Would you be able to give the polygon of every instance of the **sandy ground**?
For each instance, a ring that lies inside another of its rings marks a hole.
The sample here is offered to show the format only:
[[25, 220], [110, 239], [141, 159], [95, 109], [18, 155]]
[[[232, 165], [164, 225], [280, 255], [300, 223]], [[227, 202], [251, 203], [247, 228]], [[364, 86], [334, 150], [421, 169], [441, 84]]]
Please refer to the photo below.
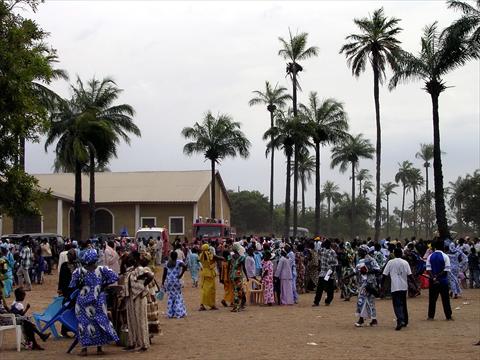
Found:
[[[337, 292], [332, 306], [311, 308], [313, 294], [301, 294], [299, 304], [294, 306], [271, 307], [249, 306], [245, 312], [233, 313], [223, 308], [218, 311], [198, 312], [199, 290], [191, 287], [189, 273], [185, 273], [185, 298], [189, 315], [184, 319], [162, 319], [162, 334], [154, 338], [153, 345], [147, 353], [128, 353], [113, 345], [105, 347], [106, 356], [98, 357], [93, 352], [88, 357], [114, 359], [195, 359], [408, 359], [480, 359], [480, 346], [473, 346], [480, 338], [480, 290], [465, 290], [462, 299], [452, 300], [454, 322], [445, 322], [440, 301], [437, 306], [437, 317], [435, 321], [426, 321], [428, 292], [424, 291], [422, 295], [408, 302], [410, 321], [408, 328], [396, 332], [392, 306], [389, 300], [377, 301], [378, 327], [354, 328], [355, 298], [350, 302], [341, 301]], [[74, 358], [80, 348], [75, 349], [72, 355], [65, 354], [71, 340], [49, 340], [43, 344], [46, 350], [42, 352], [24, 350], [20, 353], [15, 352], [14, 331], [7, 331], [0, 354], [0, 360], [19, 359], [62, 359]], [[34, 311], [41, 311], [56, 293], [56, 275], [47, 276], [45, 285], [36, 285], [26, 298]], [[217, 300], [224, 294], [220, 283], [217, 287]], [[166, 301], [161, 301], [161, 312], [165, 311]]]

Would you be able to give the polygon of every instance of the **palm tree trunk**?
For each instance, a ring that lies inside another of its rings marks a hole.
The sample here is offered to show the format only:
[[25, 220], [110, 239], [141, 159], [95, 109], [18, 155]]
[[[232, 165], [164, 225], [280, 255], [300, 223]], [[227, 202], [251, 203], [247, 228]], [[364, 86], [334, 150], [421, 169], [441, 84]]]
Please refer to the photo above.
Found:
[[19, 166], [24, 172], [25, 170], [25, 138], [24, 136], [20, 136], [19, 143]]
[[328, 198], [327, 201], [327, 205], [328, 221], [328, 234], [327, 234], [330, 238], [331, 234], [331, 222], [330, 218], [331, 204], [331, 198]]
[[359, 191], [358, 193], [361, 197], [362, 191], [362, 180], [358, 180], [359, 184]]
[[317, 141], [315, 144], [315, 155], [316, 159], [315, 160], [315, 193], [315, 233], [314, 231], [315, 236], [319, 236], [320, 226], [320, 145]]
[[381, 132], [380, 115], [379, 92], [379, 76], [378, 59], [375, 55], [373, 68], [374, 74], [374, 99], [375, 103], [376, 123], [376, 130], [377, 134], [376, 141], [376, 191], [375, 214], [375, 220], [374, 224], [375, 230], [374, 237], [374, 241], [377, 242], [379, 238], [380, 232], [381, 199], [380, 191], [381, 181]]
[[352, 199], [351, 218], [351, 226], [350, 233], [352, 241], [355, 235], [355, 219], [356, 215], [355, 202], [355, 164], [356, 163], [352, 162]]
[[441, 158], [440, 135], [439, 122], [438, 103], [439, 93], [431, 93], [432, 102], [434, 142], [433, 160], [435, 199], [436, 220], [440, 239], [446, 239], [450, 237], [446, 215], [443, 182], [443, 175]]
[[390, 235], [390, 225], [389, 208], [389, 197], [388, 194], [386, 199], [387, 211], [387, 237], [391, 236]]
[[95, 155], [93, 151], [90, 151], [89, 178], [90, 183], [89, 206], [90, 228], [90, 238], [94, 235], [96, 230], [95, 217]]
[[416, 189], [414, 185], [413, 190], [413, 202], [414, 220], [414, 235], [416, 238], [417, 234], [417, 212], [416, 195]]
[[286, 180], [286, 185], [285, 204], [285, 208], [284, 229], [284, 238], [287, 239], [289, 238], [290, 224], [290, 203], [291, 181], [291, 155], [287, 155], [287, 159]]
[[295, 145], [294, 158], [294, 183], [293, 206], [293, 237], [295, 238], [297, 234], [298, 220], [298, 185], [299, 179], [298, 166], [299, 148], [298, 144]]
[[306, 221], [305, 220], [305, 179], [303, 175], [301, 177], [301, 183], [302, 203], [302, 207], [301, 211], [302, 215], [302, 222]]
[[426, 220], [427, 220], [425, 226], [426, 224], [426, 239], [429, 239], [430, 233], [430, 202], [429, 185], [428, 168], [429, 167], [425, 166], [426, 178], [426, 199], [427, 203]]
[[402, 235], [403, 221], [404, 213], [404, 209], [405, 199], [406, 187], [404, 183], [403, 188], [402, 205], [401, 215], [400, 228], [399, 235], [399, 239], [401, 239]]
[[215, 186], [215, 160], [211, 160], [211, 219], [215, 219], [216, 215], [216, 210], [215, 212], [216, 206]]
[[[274, 147], [273, 145], [274, 141], [274, 137], [272, 133], [271, 138], [271, 142], [272, 146], [271, 151], [271, 167], [270, 172], [271, 170], [270, 179], [270, 205], [269, 203], [270, 209], [271, 231], [272, 235], [274, 231], [274, 198], [273, 200], [274, 194]], [[274, 128], [274, 112], [270, 110], [270, 115], [271, 125], [270, 129]]]
[[82, 203], [82, 166], [80, 162], [76, 160], [75, 167], [75, 183], [74, 206], [74, 239], [78, 241], [82, 241], [82, 211], [81, 207]]
[[[294, 184], [293, 207], [293, 237], [296, 237], [298, 222], [298, 203], [297, 205], [298, 197], [298, 159], [299, 149], [298, 144], [295, 144], [294, 161]], [[293, 94], [292, 98], [293, 102], [293, 109], [294, 117], [297, 117], [297, 89], [296, 87], [297, 77], [296, 70], [297, 72], [296, 63], [294, 63], [293, 66], [292, 78], [293, 88]]]

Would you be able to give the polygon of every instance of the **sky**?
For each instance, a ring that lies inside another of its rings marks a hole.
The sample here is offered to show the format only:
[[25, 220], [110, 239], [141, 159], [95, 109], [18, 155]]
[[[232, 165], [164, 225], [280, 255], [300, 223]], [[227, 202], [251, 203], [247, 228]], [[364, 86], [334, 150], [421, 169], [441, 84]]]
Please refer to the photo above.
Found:
[[[374, 145], [376, 136], [373, 94], [373, 74], [369, 68], [358, 78], [353, 77], [343, 54], [338, 53], [347, 35], [358, 32], [352, 19], [366, 17], [379, 7], [383, 7], [387, 16], [400, 17], [403, 30], [398, 37], [404, 49], [414, 53], [419, 51], [422, 29], [436, 20], [442, 29], [461, 15], [447, 8], [444, 1], [206, 1], [47, 1], [33, 14], [23, 14], [35, 19], [42, 28], [50, 33], [49, 44], [56, 49], [60, 60], [57, 66], [66, 70], [72, 83], [78, 74], [83, 80], [112, 76], [120, 88], [124, 89], [119, 101], [133, 106], [136, 111], [134, 120], [141, 130], [142, 136], [120, 146], [117, 159], [111, 160], [110, 169], [114, 171], [197, 170], [210, 168], [202, 155], [187, 157], [182, 152], [186, 140], [180, 135], [182, 128], [201, 122], [208, 109], [215, 114], [226, 113], [242, 124], [242, 130], [251, 142], [250, 157], [246, 160], [238, 158], [223, 160], [219, 170], [228, 189], [257, 190], [268, 196], [270, 168], [262, 135], [269, 125], [269, 114], [264, 106], [248, 107], [253, 90], [263, 90], [265, 81], [292, 88], [285, 74], [285, 60], [277, 55], [281, 45], [277, 37], [287, 37], [289, 30], [309, 33], [308, 45], [319, 47], [319, 56], [302, 62], [304, 70], [300, 76], [303, 91], [299, 95], [299, 102], [307, 103], [309, 91], [316, 91], [320, 98], [332, 97], [344, 103], [352, 134], [363, 133]], [[448, 88], [440, 97], [441, 146], [443, 152], [444, 185], [480, 167], [480, 61], [473, 61], [444, 77]], [[380, 90], [382, 133], [382, 183], [393, 180], [401, 161], [409, 160], [424, 171], [421, 161], [414, 157], [421, 143], [433, 143], [431, 101], [421, 82], [413, 82], [390, 92], [385, 85]], [[54, 155], [52, 146], [46, 153], [41, 138], [39, 143], [26, 145], [26, 170], [32, 173], [52, 173]], [[331, 179], [344, 191], [350, 192], [349, 174], [330, 169], [330, 147], [323, 147], [321, 158], [321, 183]], [[284, 202], [285, 158], [277, 155], [275, 166], [275, 203]], [[71, 95], [68, 82], [60, 81], [50, 85], [65, 98]], [[309, 184], [306, 197], [307, 206], [314, 206], [314, 186]], [[374, 176], [375, 160], [362, 160], [359, 167], [369, 169]], [[402, 198], [398, 195], [391, 197], [392, 205], [399, 206]]]

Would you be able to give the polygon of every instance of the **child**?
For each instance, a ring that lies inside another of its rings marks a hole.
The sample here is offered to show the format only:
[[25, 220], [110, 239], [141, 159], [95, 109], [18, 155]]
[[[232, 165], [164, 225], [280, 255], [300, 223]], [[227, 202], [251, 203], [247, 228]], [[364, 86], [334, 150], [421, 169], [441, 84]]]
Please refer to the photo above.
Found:
[[35, 333], [43, 340], [41, 341], [45, 342], [51, 334], [42, 334], [37, 328], [30, 320], [30, 318], [25, 316], [30, 308], [30, 304], [27, 304], [25, 308], [22, 302], [25, 300], [26, 294], [25, 290], [21, 287], [14, 290], [15, 299], [11, 307], [10, 312], [16, 315], [17, 319], [17, 323], [20, 322], [22, 326], [27, 342], [32, 343], [32, 350], [45, 350], [36, 342]]
[[190, 253], [188, 257], [188, 268], [189, 268], [192, 279], [193, 287], [198, 287], [198, 277], [200, 266], [200, 264], [198, 256], [198, 249], [194, 247], [195, 248], [192, 248]]

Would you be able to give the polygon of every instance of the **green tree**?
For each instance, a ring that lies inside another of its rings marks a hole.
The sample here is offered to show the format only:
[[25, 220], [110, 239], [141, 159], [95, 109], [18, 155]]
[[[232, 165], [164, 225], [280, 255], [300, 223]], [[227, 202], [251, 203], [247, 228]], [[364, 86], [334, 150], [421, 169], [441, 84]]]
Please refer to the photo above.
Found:
[[[279, 40], [281, 43], [282, 47], [279, 51], [278, 54], [288, 61], [286, 69], [287, 75], [290, 76], [292, 83], [292, 93], [293, 115], [296, 119], [298, 115], [297, 102], [298, 73], [303, 71], [303, 67], [299, 63], [299, 62], [318, 55], [318, 47], [307, 47], [307, 43], [308, 33], [300, 33], [294, 36], [289, 29], [289, 38], [286, 40], [280, 37]], [[293, 216], [293, 236], [295, 237], [298, 224], [298, 212], [297, 208], [298, 196], [298, 164], [300, 148], [304, 145], [297, 135], [295, 138], [294, 151], [294, 177]]]
[[110, 78], [104, 78], [100, 80], [93, 78], [87, 82], [85, 86], [81, 79], [77, 77], [76, 86], [73, 86], [74, 98], [79, 116], [88, 117], [89, 121], [102, 123], [103, 135], [95, 137], [102, 142], [91, 142], [88, 149], [89, 155], [88, 169], [90, 184], [89, 208], [90, 222], [90, 237], [95, 233], [95, 172], [97, 167], [105, 167], [112, 157], [117, 157], [117, 146], [121, 139], [130, 145], [130, 140], [129, 133], [138, 136], [142, 135], [139, 129], [133, 122], [134, 110], [132, 106], [127, 104], [115, 104], [123, 90], [117, 87], [116, 83]]
[[[430, 202], [429, 179], [429, 174], [428, 170], [431, 164], [430, 162], [433, 158], [433, 144], [420, 144], [420, 151], [416, 153], [415, 157], [423, 161], [423, 165], [425, 169], [425, 188], [426, 200], [429, 205], [425, 208], [430, 210]], [[426, 238], [429, 239], [430, 233], [429, 223], [427, 221], [426, 226]]]
[[462, 226], [462, 207], [464, 202], [466, 201], [464, 189], [463, 189], [465, 179], [459, 176], [456, 181], [449, 182], [448, 192], [450, 193], [450, 197], [448, 201], [448, 204], [455, 213], [456, 221], [457, 221], [457, 225]]
[[381, 126], [380, 117], [379, 84], [383, 83], [385, 76], [385, 70], [388, 64], [392, 69], [396, 68], [396, 61], [400, 51], [400, 41], [395, 38], [403, 30], [398, 27], [399, 19], [395, 18], [387, 18], [384, 13], [383, 7], [374, 11], [373, 15], [369, 18], [355, 19], [354, 22], [360, 30], [360, 34], [352, 34], [346, 37], [347, 43], [341, 48], [340, 53], [344, 53], [355, 77], [359, 77], [361, 73], [365, 71], [366, 63], [370, 62], [373, 71], [374, 79], [374, 97], [376, 120], [376, 184], [375, 229], [375, 241], [379, 240], [380, 226], [381, 204], [380, 188], [381, 186]]
[[468, 224], [472, 224], [476, 231], [480, 231], [480, 170], [476, 170], [472, 175], [467, 175], [464, 180], [461, 189], [464, 198], [463, 205], [461, 212], [461, 216], [463, 221]]
[[229, 196], [231, 203], [231, 219], [233, 224], [235, 224], [236, 228], [239, 233], [244, 233], [253, 232], [257, 233], [265, 231], [269, 228], [269, 205], [267, 197], [257, 191], [243, 191], [237, 192], [229, 191]]
[[362, 134], [355, 136], [350, 136], [343, 142], [333, 147], [332, 152], [331, 168], [338, 166], [341, 173], [345, 173], [350, 165], [351, 169], [352, 188], [351, 193], [351, 226], [350, 233], [352, 239], [355, 234], [355, 219], [356, 221], [355, 212], [356, 208], [355, 201], [355, 190], [356, 170], [360, 159], [373, 159], [373, 155], [375, 150], [369, 140], [364, 138]]
[[383, 184], [382, 183], [382, 187], [386, 202], [387, 207], [386, 208], [387, 229], [387, 237], [390, 236], [390, 215], [389, 198], [391, 194], [397, 194], [394, 190], [398, 185], [394, 183], [390, 182], [388, 182]]
[[414, 219], [413, 224], [414, 230], [414, 234], [415, 238], [418, 235], [417, 230], [417, 221], [418, 217], [417, 208], [417, 193], [421, 185], [423, 185], [424, 181], [423, 177], [422, 177], [420, 169], [416, 168], [412, 168], [409, 172], [408, 177], [408, 181], [407, 186], [413, 193], [413, 215]]
[[39, 97], [35, 87], [36, 83], [49, 84], [55, 77], [55, 72], [52, 66], [52, 60], [56, 58], [55, 50], [49, 47], [46, 42], [48, 34], [44, 31], [32, 20], [25, 18], [19, 13], [19, 9], [30, 8], [35, 12], [40, 1], [27, 0], [23, 1], [0, 1], [0, 179], [0, 214], [5, 214], [15, 218], [39, 213], [38, 201], [42, 198], [35, 178], [27, 174], [19, 163], [20, 155], [20, 138], [37, 142], [39, 134], [45, 129], [48, 118], [48, 109]]
[[412, 171], [413, 165], [410, 161], [403, 161], [403, 163], [399, 164], [399, 169], [395, 176], [395, 182], [397, 183], [401, 182], [403, 190], [402, 191], [402, 206], [400, 220], [400, 225], [399, 238], [401, 238], [402, 234], [404, 216], [405, 204], [405, 197], [406, 193], [409, 189], [408, 185], [409, 181], [410, 172]]
[[340, 199], [341, 195], [339, 187], [334, 182], [330, 181], [326, 181], [323, 186], [323, 190], [320, 195], [321, 199], [325, 199], [327, 202], [327, 215], [328, 219], [327, 232], [328, 236], [331, 236], [331, 203], [336, 204]]
[[215, 118], [209, 110], [205, 116], [202, 123], [196, 122], [193, 127], [185, 127], [181, 133], [187, 139], [192, 141], [186, 144], [183, 149], [184, 153], [189, 156], [195, 153], [201, 153], [211, 162], [211, 218], [216, 218], [215, 208], [216, 204], [215, 199], [215, 177], [216, 175], [215, 166], [227, 157], [234, 157], [239, 156], [245, 158], [249, 156], [250, 141], [246, 138], [244, 134], [240, 129], [240, 122], [234, 122], [230, 115], [220, 114]]
[[344, 140], [348, 137], [348, 119], [342, 103], [334, 99], [330, 98], [320, 101], [319, 102], [316, 91], [309, 94], [309, 106], [300, 104], [301, 111], [306, 118], [315, 149], [315, 227], [314, 231], [315, 235], [320, 235], [320, 217], [320, 152], [321, 146], [330, 145], [334, 145]]
[[[270, 114], [270, 128], [274, 128], [274, 123], [275, 111], [278, 109], [283, 109], [286, 105], [286, 101], [291, 99], [290, 95], [285, 93], [287, 88], [276, 85], [273, 89], [270, 83], [266, 80], [265, 85], [265, 91], [253, 91], [255, 96], [249, 102], [249, 106], [259, 105], [257, 104], [267, 105], [267, 110]], [[274, 220], [274, 202], [274, 152], [274, 148], [271, 149], [270, 182], [270, 208], [271, 230], [273, 232]], [[273, 144], [273, 134], [270, 140]]]
[[445, 30], [440, 33], [437, 29], [437, 23], [425, 27], [421, 42], [421, 51], [417, 56], [406, 52], [402, 52], [394, 75], [390, 81], [389, 88], [393, 90], [399, 83], [414, 80], [420, 80], [424, 82], [426, 91], [431, 96], [433, 119], [433, 135], [434, 153], [433, 160], [435, 195], [435, 210], [439, 236], [444, 239], [450, 237], [445, 207], [440, 141], [439, 96], [447, 87], [443, 79], [448, 73], [461, 66], [474, 57], [467, 38], [454, 31]]

